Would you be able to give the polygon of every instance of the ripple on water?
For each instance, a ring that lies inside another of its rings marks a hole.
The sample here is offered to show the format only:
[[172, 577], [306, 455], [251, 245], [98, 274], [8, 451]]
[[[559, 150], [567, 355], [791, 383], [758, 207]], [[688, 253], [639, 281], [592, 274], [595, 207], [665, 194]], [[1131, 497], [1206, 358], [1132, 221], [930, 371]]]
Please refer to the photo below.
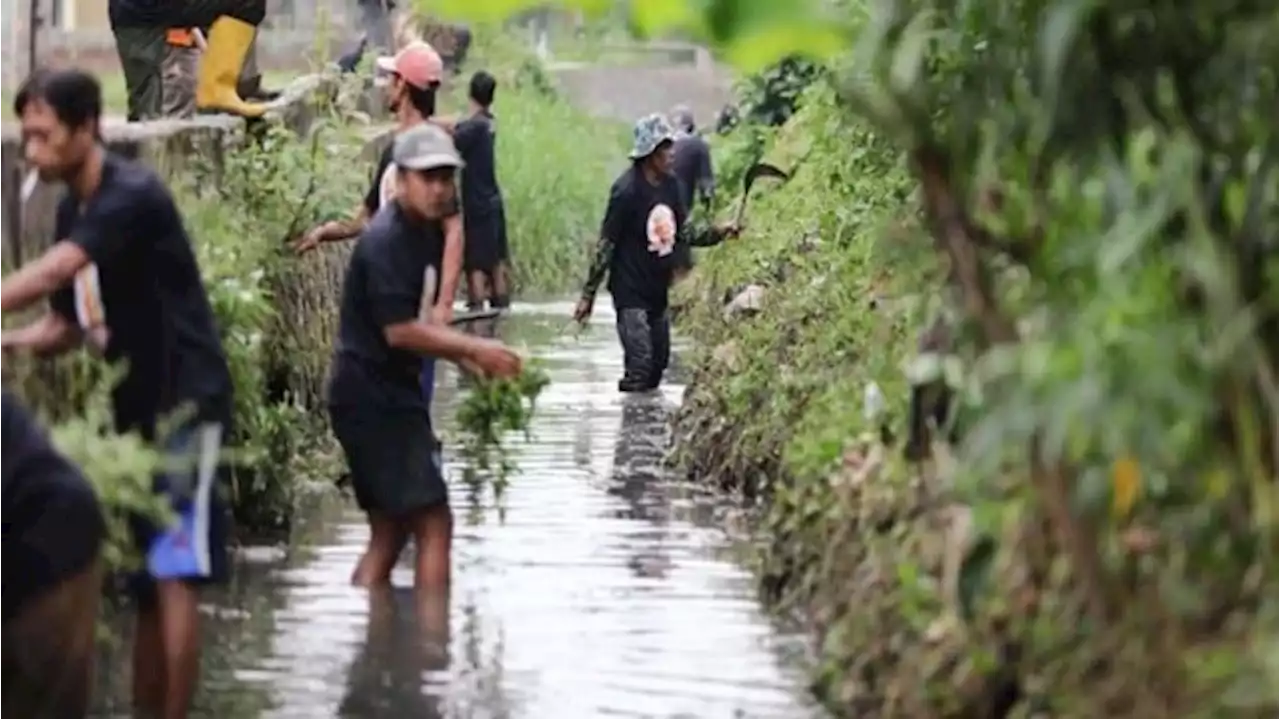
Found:
[[[727, 558], [728, 538], [714, 525], [690, 523], [689, 517], [709, 518], [733, 509], [696, 499], [663, 475], [667, 412], [679, 401], [681, 387], [669, 386], [653, 397], [620, 396], [614, 386], [622, 368], [609, 310], [602, 306], [589, 329], [575, 338], [562, 330], [573, 303], [517, 304], [503, 334], [531, 338], [554, 380], [540, 399], [531, 443], [515, 442], [520, 472], [506, 492], [503, 522], [493, 501], [456, 482], [451, 490], [457, 518], [452, 599], [450, 607], [416, 607], [404, 588], [373, 597], [346, 584], [369, 531], [351, 506], [320, 509], [318, 541], [292, 551], [252, 547], [241, 554], [233, 583], [210, 596], [199, 715], [213, 717], [390, 717], [806, 717], [816, 715], [806, 696], [803, 669], [788, 662], [801, 640], [779, 633], [757, 606], [751, 577]], [[124, 650], [109, 656], [107, 717], [125, 705]], [[456, 374], [442, 373], [438, 399], [445, 404], [456, 399]], [[412, 575], [403, 563], [392, 578], [399, 588], [411, 585]]]

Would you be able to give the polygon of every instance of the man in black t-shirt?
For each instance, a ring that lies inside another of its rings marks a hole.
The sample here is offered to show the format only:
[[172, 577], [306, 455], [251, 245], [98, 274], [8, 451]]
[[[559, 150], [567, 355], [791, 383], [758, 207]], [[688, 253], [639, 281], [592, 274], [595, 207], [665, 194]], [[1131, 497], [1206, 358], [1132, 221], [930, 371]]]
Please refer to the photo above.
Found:
[[[417, 41], [408, 44], [393, 57], [380, 57], [377, 64], [378, 72], [386, 74], [389, 108], [397, 118], [397, 133], [422, 124], [435, 113], [436, 97], [444, 72], [442, 59], [428, 43]], [[294, 244], [295, 251], [303, 255], [323, 243], [349, 240], [358, 236], [383, 206], [390, 203], [395, 194], [397, 174], [391, 158], [392, 146], [388, 145], [381, 154], [364, 199], [351, 219], [325, 222], [311, 229]], [[462, 218], [455, 199], [443, 221], [445, 240], [438, 248], [437, 267], [441, 267], [440, 290], [433, 305], [426, 308], [426, 317], [439, 324], [447, 324], [451, 318], [454, 298], [463, 262], [463, 237]], [[420, 387], [429, 405], [434, 387], [434, 359], [425, 358], [420, 375]]]
[[669, 287], [676, 271], [689, 266], [691, 246], [712, 246], [740, 232], [734, 225], [710, 227], [690, 221], [678, 180], [671, 174], [673, 133], [666, 119], [656, 113], [639, 120], [635, 126], [632, 165], [612, 184], [596, 254], [574, 314], [575, 321], [585, 322], [592, 312], [595, 294], [607, 271], [608, 285], [617, 314], [617, 326], [624, 353], [624, 375], [617, 385], [621, 392], [639, 392], [658, 388], [668, 364], [670, 349], [670, 327], [667, 312]]
[[[230, 435], [233, 404], [230, 372], [191, 243], [171, 194], [153, 170], [110, 153], [100, 143], [101, 90], [96, 78], [77, 70], [36, 73], [21, 86], [13, 104], [21, 122], [26, 161], [46, 180], [64, 180], [70, 191], [57, 207], [55, 245], [6, 279], [0, 287], [0, 311], [18, 312], [50, 296], [52, 310], [31, 325], [3, 335], [3, 347], [51, 355], [83, 343], [112, 363], [126, 363], [125, 374], [111, 393], [117, 431], [136, 431], [149, 440], [160, 441], [169, 459], [165, 473], [155, 478], [155, 491], [168, 498], [177, 520], [165, 527], [136, 517], [132, 528], [146, 568], [132, 579], [139, 610], [134, 658], [135, 702], [145, 710], [169, 717], [185, 716], [196, 683], [198, 663], [198, 586], [224, 577], [228, 518], [219, 492], [227, 469], [218, 461], [223, 439]], [[179, 427], [157, 437], [161, 421], [178, 420]]]
[[422, 318], [420, 308], [433, 302], [439, 285], [443, 221], [455, 209], [455, 173], [463, 164], [445, 130], [425, 122], [399, 133], [392, 148], [396, 187], [395, 197], [375, 215], [356, 244], [344, 278], [339, 330], [328, 396], [331, 424], [345, 454], [358, 504], [368, 517], [371, 530], [368, 546], [353, 573], [352, 582], [363, 587], [386, 584], [397, 558], [410, 536], [416, 543], [415, 587], [438, 589], [448, 585], [452, 521], [438, 448], [432, 429], [428, 398], [419, 388], [418, 375], [424, 355], [462, 363], [479, 372], [512, 377], [520, 371], [520, 358], [500, 343], [471, 336]]
[[0, 405], [2, 420], [3, 535], [3, 708], [5, 716], [32, 717], [83, 717], [87, 713], [91, 687], [96, 613], [101, 586], [99, 552], [106, 530], [96, 495], [83, 476], [52, 446], [17, 398], [5, 390]]
[[497, 80], [488, 72], [478, 71], [471, 79], [469, 85], [470, 115], [456, 123], [441, 119], [432, 119], [453, 133], [455, 143], [466, 166], [461, 174], [462, 200], [465, 240], [464, 266], [468, 282], [468, 301], [471, 309], [481, 309], [486, 300], [491, 308], [500, 309], [509, 306], [509, 252], [504, 204], [495, 171], [495, 119], [491, 111]]

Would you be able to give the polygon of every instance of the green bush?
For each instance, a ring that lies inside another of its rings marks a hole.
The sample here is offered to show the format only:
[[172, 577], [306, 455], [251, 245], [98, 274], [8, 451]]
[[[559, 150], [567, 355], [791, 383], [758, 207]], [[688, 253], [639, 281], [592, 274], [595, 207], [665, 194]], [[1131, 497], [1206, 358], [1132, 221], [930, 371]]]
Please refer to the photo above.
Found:
[[[835, 93], [825, 89], [769, 141], [769, 150], [800, 163], [792, 184], [759, 197], [740, 243], [709, 252], [686, 291], [683, 329], [701, 343], [679, 425], [678, 459], [695, 475], [768, 495], [759, 560], [762, 584], [781, 608], [803, 612], [820, 643], [816, 688], [839, 714], [853, 716], [1264, 716], [1276, 709], [1276, 343], [1276, 157], [1273, 5], [1179, 8], [1032, 1], [1003, 6], [887, 2], [875, 6]], [[863, 388], [874, 380], [890, 400], [889, 423], [902, 439], [906, 368], [914, 356], [914, 336], [941, 304], [957, 321], [947, 376], [967, 419], [962, 443], [919, 466], [906, 466], [897, 446], [881, 447], [863, 410]], [[748, 282], [767, 287], [760, 314], [726, 320], [718, 305]]]

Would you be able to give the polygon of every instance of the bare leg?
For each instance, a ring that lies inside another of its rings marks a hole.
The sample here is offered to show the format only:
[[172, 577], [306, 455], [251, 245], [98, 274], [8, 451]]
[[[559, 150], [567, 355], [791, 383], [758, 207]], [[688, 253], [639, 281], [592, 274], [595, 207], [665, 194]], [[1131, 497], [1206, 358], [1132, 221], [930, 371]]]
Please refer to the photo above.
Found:
[[509, 270], [506, 261], [501, 261], [495, 267], [492, 273], [491, 278], [492, 295], [491, 300], [498, 300], [501, 306], [504, 307], [509, 303], [510, 296], [509, 285]]
[[352, 585], [368, 588], [389, 585], [391, 573], [408, 539], [408, 533], [404, 531], [398, 522], [388, 517], [370, 514], [369, 518], [371, 534], [366, 550], [359, 561], [352, 575]]
[[135, 712], [140, 716], [151, 717], [160, 715], [164, 704], [166, 681], [166, 666], [164, 661], [160, 613], [157, 605], [139, 610], [135, 621], [134, 642], [132, 657], [132, 695]]
[[161, 716], [165, 719], [186, 719], [198, 680], [200, 652], [200, 621], [198, 605], [199, 594], [196, 585], [182, 580], [165, 580], [157, 583], [158, 611], [164, 673], [164, 698]]
[[467, 284], [468, 306], [474, 309], [478, 309], [483, 307], [485, 302], [489, 297], [487, 278], [486, 274], [482, 271], [472, 271], [467, 274]]
[[451, 559], [451, 547], [453, 520], [451, 509], [446, 503], [422, 512], [413, 518], [412, 523], [414, 537], [417, 550], [414, 585], [416, 591], [420, 593], [428, 591], [446, 591], [450, 585]]

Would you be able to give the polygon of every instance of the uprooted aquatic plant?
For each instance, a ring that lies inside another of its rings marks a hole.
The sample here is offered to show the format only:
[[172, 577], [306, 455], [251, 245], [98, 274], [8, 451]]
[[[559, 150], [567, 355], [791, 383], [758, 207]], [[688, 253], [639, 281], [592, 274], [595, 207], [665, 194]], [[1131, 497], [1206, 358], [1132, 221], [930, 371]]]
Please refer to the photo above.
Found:
[[464, 434], [462, 453], [468, 462], [467, 474], [470, 480], [482, 476], [488, 477], [496, 497], [501, 497], [508, 484], [508, 477], [517, 470], [502, 439], [509, 432], [521, 431], [528, 437], [537, 397], [550, 382], [549, 375], [535, 364], [530, 364], [514, 379], [476, 378], [474, 385], [459, 407], [456, 416], [457, 425]]

